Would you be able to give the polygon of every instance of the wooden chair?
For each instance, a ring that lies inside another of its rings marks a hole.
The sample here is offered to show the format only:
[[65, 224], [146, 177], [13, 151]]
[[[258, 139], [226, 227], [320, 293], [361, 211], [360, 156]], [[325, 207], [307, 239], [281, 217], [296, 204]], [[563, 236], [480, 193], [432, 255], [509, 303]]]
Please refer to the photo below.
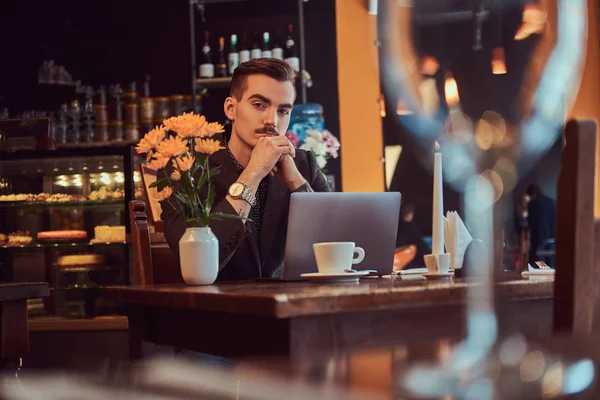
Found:
[[163, 234], [152, 235], [149, 228], [148, 217], [146, 211], [146, 204], [144, 201], [134, 200], [129, 202], [130, 219], [132, 243], [134, 257], [135, 277], [135, 283], [139, 285], [148, 285], [166, 283], [183, 283], [178, 262], [165, 241]]
[[150, 188], [151, 184], [157, 180], [157, 171], [142, 164], [138, 166], [142, 181], [146, 204], [149, 209], [149, 216], [155, 231], [156, 232], [164, 232], [163, 222], [161, 219], [161, 215], [162, 211], [161, 206], [156, 196], [157, 191], [156, 188]]
[[566, 143], [561, 156], [561, 166], [558, 180], [555, 255], [556, 269], [554, 303], [554, 332], [585, 334], [597, 329], [600, 324], [599, 304], [600, 278], [600, 222], [594, 219], [594, 210], [597, 126], [595, 121], [586, 121], [570, 120], [565, 127], [565, 137]]
[[529, 256], [531, 235], [531, 231], [529, 229], [521, 230], [519, 241], [520, 248], [519, 269], [521, 271], [528, 271]]
[[27, 304], [28, 299], [48, 297], [50, 293], [48, 283], [0, 283], [0, 367], [4, 370], [14, 370], [19, 368], [21, 363], [21, 359], [29, 353], [29, 338]]

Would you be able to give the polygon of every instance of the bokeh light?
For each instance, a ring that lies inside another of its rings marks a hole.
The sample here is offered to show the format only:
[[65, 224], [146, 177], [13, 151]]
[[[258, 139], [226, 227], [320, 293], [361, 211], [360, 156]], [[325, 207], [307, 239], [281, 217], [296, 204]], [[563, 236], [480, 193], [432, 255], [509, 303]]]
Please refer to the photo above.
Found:
[[533, 382], [541, 378], [545, 368], [545, 357], [542, 351], [533, 351], [526, 354], [521, 361], [520, 366], [520, 377], [523, 382]]

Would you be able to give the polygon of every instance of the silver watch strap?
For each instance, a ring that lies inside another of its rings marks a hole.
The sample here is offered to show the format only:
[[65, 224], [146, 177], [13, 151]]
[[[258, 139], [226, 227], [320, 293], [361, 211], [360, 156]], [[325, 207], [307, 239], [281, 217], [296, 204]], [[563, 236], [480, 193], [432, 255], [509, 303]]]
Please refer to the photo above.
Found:
[[256, 205], [256, 197], [251, 191], [248, 186], [244, 185], [244, 190], [241, 195], [241, 198], [246, 201], [253, 207]]

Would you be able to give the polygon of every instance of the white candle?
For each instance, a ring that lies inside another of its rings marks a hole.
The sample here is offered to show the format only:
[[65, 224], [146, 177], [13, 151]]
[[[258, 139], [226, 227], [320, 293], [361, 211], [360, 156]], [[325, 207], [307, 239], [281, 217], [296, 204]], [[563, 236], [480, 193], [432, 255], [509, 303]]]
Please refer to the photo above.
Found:
[[434, 174], [433, 197], [432, 231], [432, 254], [436, 255], [440, 254], [444, 254], [444, 235], [443, 200], [443, 189], [442, 166], [442, 156], [439, 148], [439, 144], [436, 141], [436, 151], [434, 155]]

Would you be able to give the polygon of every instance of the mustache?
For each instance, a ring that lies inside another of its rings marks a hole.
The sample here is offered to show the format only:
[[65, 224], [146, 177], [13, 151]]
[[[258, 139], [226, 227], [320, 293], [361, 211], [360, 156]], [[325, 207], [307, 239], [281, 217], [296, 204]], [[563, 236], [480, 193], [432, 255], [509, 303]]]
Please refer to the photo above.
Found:
[[276, 128], [271, 126], [266, 126], [255, 130], [255, 133], [266, 133], [278, 136], [280, 135]]

